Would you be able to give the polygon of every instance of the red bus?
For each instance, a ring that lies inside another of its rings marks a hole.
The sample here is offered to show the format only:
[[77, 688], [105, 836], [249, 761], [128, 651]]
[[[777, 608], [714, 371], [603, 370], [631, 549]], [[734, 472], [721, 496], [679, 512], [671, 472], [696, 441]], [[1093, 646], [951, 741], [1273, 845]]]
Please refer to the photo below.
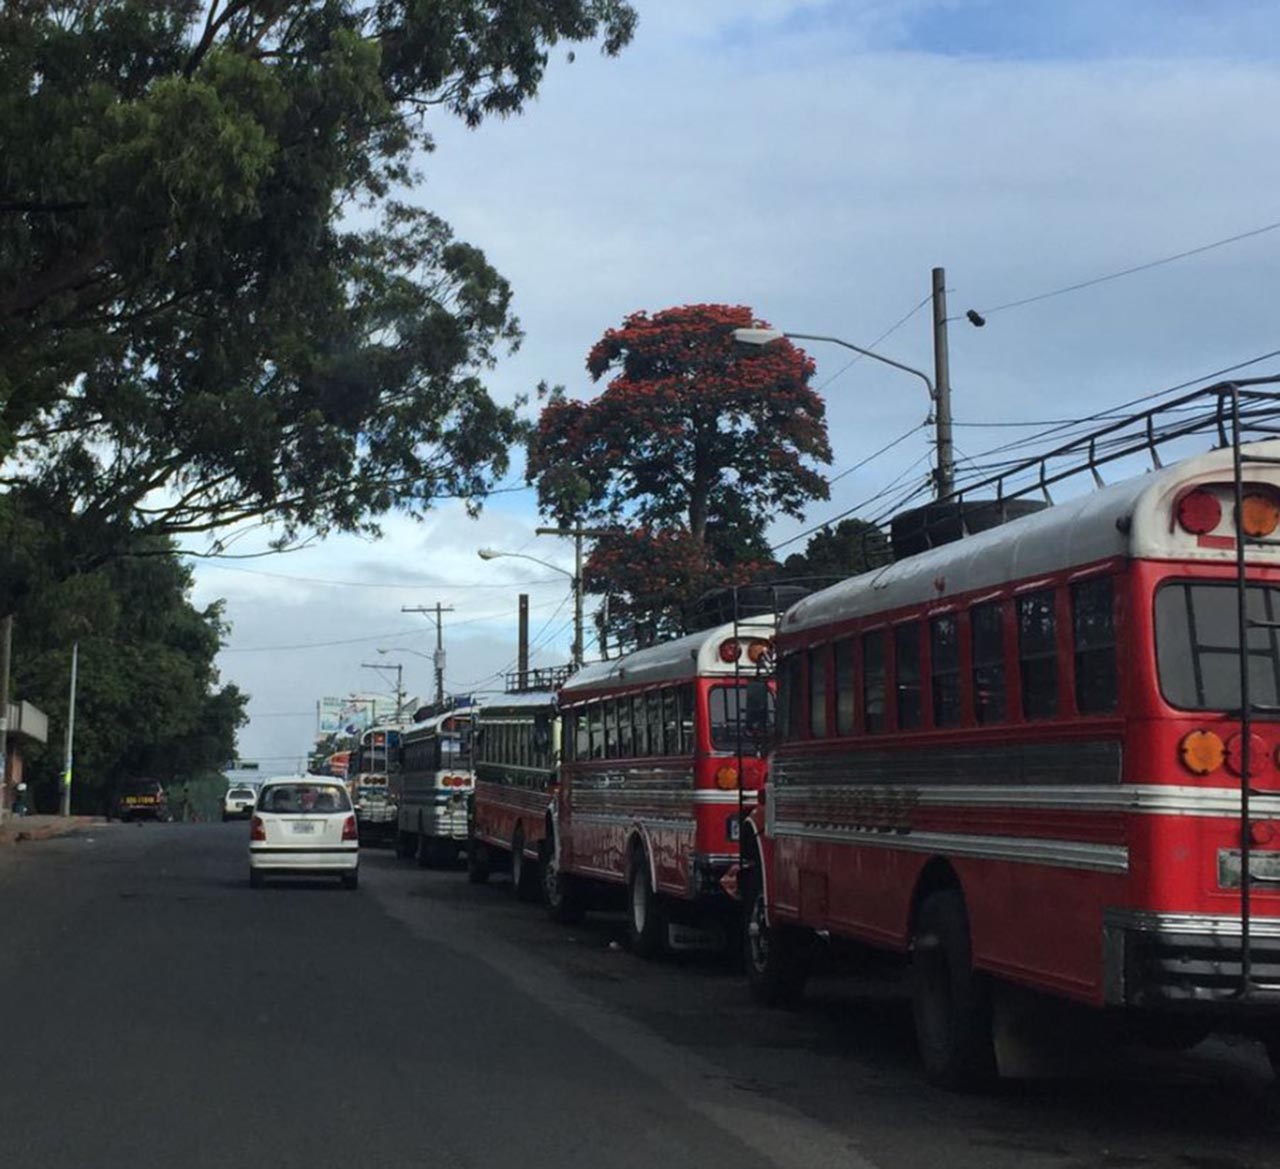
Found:
[[544, 887], [551, 915], [561, 921], [579, 917], [596, 895], [611, 888], [625, 890], [631, 946], [641, 956], [651, 956], [667, 946], [669, 924], [705, 927], [733, 904], [721, 887], [721, 879], [738, 863], [741, 816], [752, 807], [763, 781], [769, 727], [745, 727], [747, 680], [770, 673], [774, 619], [753, 617], [582, 668], [560, 691], [562, 762], [543, 865]]
[[759, 999], [773, 1002], [800, 993], [818, 933], [910, 956], [916, 1033], [926, 1073], [937, 1083], [961, 1087], [996, 1075], [991, 1022], [991, 984], [997, 979], [1129, 1015], [1143, 1029], [1190, 1041], [1219, 1023], [1261, 1037], [1280, 1068], [1280, 542], [1280, 440], [1244, 445], [1237, 475], [1231, 449], [1198, 456], [856, 577], [802, 600], [785, 613], [778, 636], [779, 730], [764, 807], [748, 824], [743, 879], [749, 976]]
[[541, 895], [537, 864], [542, 855], [560, 751], [560, 729], [554, 690], [509, 693], [486, 702], [477, 712], [474, 733], [475, 790], [472, 799], [468, 848], [468, 875], [471, 883], [483, 884], [495, 868], [509, 869], [517, 896], [530, 901]]

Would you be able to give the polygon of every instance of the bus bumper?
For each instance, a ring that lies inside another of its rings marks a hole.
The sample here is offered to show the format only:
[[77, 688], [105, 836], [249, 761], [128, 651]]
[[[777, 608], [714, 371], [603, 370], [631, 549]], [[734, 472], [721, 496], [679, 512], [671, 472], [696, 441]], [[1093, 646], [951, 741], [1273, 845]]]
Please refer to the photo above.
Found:
[[469, 835], [469, 819], [466, 799], [454, 796], [449, 800], [423, 812], [421, 823], [424, 834], [432, 837], [465, 841]]
[[1250, 979], [1247, 991], [1243, 988], [1242, 930], [1239, 917], [1119, 910], [1106, 913], [1103, 936], [1105, 1002], [1109, 1005], [1162, 1011], [1192, 1009], [1225, 1016], [1280, 1009], [1280, 917], [1253, 917], [1250, 928]]

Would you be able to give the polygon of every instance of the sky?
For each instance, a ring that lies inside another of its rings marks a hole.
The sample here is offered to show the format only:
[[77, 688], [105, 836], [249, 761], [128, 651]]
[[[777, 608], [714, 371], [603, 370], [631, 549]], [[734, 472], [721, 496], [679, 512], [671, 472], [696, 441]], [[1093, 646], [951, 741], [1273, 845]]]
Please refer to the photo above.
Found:
[[[945, 267], [957, 456], [962, 470], [1022, 432], [1007, 425], [1079, 417], [1280, 348], [1274, 288], [1280, 231], [1270, 231], [1136, 274], [1016, 307], [999, 307], [1280, 222], [1278, 0], [1058, 0], [634, 0], [641, 18], [635, 41], [615, 60], [588, 46], [555, 50], [541, 94], [521, 115], [470, 131], [440, 115], [416, 200], [442, 215], [512, 282], [526, 341], [488, 376], [494, 398], [508, 403], [545, 380], [583, 397], [599, 392], [584, 370], [590, 345], [629, 313], [703, 301], [746, 305], [776, 328], [841, 338], [931, 373], [930, 269]], [[223, 599], [231, 633], [219, 660], [221, 675], [251, 695], [239, 753], [268, 772], [295, 770], [314, 740], [317, 699], [356, 691], [391, 694], [399, 661], [408, 693], [431, 697], [435, 621], [401, 609], [445, 604], [446, 688], [463, 694], [496, 687], [515, 659], [517, 593], [529, 593], [535, 665], [567, 662], [572, 634], [572, 542], [533, 534], [541, 521], [518, 461], [477, 520], [448, 503], [420, 522], [393, 516], [379, 543], [343, 536], [286, 555], [234, 560], [194, 559], [197, 604]], [[880, 494], [855, 514], [867, 516], [926, 481], [931, 439], [924, 386], [906, 374], [826, 344], [810, 343], [833, 443], [831, 498], [769, 529], [777, 545]], [[982, 330], [963, 320], [969, 307], [987, 316]], [[479, 559], [480, 547], [528, 556]], [[1280, 357], [1251, 369], [1280, 371]]]

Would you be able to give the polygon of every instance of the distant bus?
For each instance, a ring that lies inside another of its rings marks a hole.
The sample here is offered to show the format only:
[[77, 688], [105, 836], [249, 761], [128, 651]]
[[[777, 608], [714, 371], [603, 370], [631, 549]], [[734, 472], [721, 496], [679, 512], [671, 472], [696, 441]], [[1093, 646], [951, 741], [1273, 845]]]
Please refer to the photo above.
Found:
[[396, 852], [400, 858], [414, 857], [421, 867], [455, 864], [468, 836], [468, 799], [473, 787], [472, 753], [473, 709], [463, 708], [438, 715], [402, 733], [399, 771], [389, 776], [391, 793], [398, 805]]
[[746, 727], [748, 684], [770, 698], [773, 618], [755, 618], [702, 632], [581, 669], [559, 691], [563, 758], [544, 851], [543, 883], [552, 915], [564, 921], [576, 917], [605, 889], [625, 891], [629, 937], [635, 953], [653, 955], [669, 944], [669, 925], [716, 926], [733, 905], [721, 882], [738, 863], [740, 826], [764, 782], [769, 726]]
[[517, 894], [525, 900], [535, 900], [540, 891], [536, 861], [541, 859], [560, 754], [560, 727], [553, 690], [508, 694], [485, 703], [475, 718], [475, 781], [468, 850], [468, 873], [472, 883], [484, 883], [494, 868], [510, 869]]

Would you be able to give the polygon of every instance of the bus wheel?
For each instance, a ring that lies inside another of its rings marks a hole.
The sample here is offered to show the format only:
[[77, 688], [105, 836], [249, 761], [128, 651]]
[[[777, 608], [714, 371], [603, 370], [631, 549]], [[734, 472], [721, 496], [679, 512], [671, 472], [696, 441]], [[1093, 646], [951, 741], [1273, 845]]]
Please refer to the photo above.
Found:
[[649, 879], [648, 868], [643, 847], [635, 846], [632, 852], [627, 886], [628, 898], [628, 937], [632, 952], [643, 958], [652, 958], [662, 951], [665, 940], [666, 922]]
[[467, 876], [470, 883], [478, 885], [485, 884], [488, 880], [491, 873], [491, 860], [488, 847], [473, 837], [468, 840], [467, 851]]
[[814, 938], [805, 930], [769, 923], [764, 885], [760, 875], [762, 862], [758, 859], [743, 883], [743, 910], [744, 914], [743, 949], [749, 987], [756, 1001], [767, 1006], [783, 1006], [793, 1004], [801, 998], [812, 967]]
[[396, 829], [394, 841], [395, 854], [398, 859], [405, 860], [414, 855], [415, 849], [412, 834]]
[[416, 837], [415, 860], [419, 868], [430, 868], [435, 866], [437, 862], [437, 850], [434, 840], [420, 831]]
[[585, 906], [578, 883], [572, 875], [561, 872], [557, 863], [553, 839], [549, 836], [544, 844], [541, 868], [543, 894], [548, 913], [552, 920], [560, 924], [571, 925], [582, 921], [585, 915]]
[[511, 869], [513, 889], [518, 899], [527, 902], [536, 901], [540, 892], [540, 886], [536, 864], [530, 863], [524, 852], [525, 847], [523, 828], [518, 825], [512, 838], [511, 855]]
[[927, 1079], [938, 1086], [955, 1090], [973, 1090], [989, 1084], [996, 1076], [991, 999], [987, 979], [973, 968], [969, 927], [962, 896], [954, 889], [931, 894], [920, 908], [914, 940], [912, 964], [913, 1011], [918, 1045]]

